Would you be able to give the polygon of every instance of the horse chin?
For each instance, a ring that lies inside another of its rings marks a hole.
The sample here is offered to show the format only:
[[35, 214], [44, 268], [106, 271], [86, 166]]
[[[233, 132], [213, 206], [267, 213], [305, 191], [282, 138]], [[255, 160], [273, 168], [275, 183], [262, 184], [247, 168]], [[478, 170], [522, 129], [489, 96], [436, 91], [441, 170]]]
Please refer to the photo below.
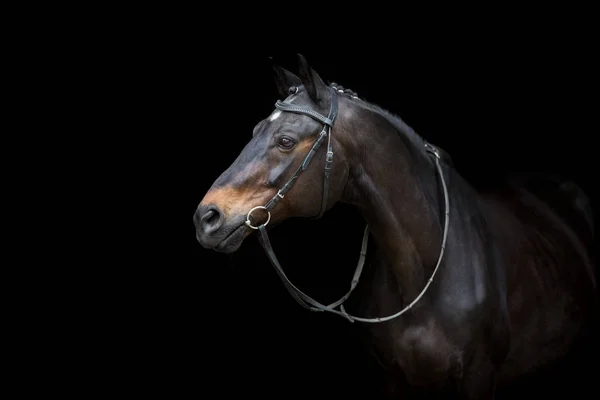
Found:
[[243, 224], [236, 228], [229, 234], [216, 246], [214, 248], [215, 251], [227, 254], [233, 253], [239, 249], [245, 238], [249, 234], [250, 229], [245, 226], [247, 225]]

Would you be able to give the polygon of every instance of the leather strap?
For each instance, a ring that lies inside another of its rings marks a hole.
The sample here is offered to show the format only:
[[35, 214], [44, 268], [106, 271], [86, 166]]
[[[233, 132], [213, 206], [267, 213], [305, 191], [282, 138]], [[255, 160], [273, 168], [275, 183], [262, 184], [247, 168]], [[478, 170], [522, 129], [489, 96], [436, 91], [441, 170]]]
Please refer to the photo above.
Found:
[[358, 265], [356, 267], [349, 291], [338, 300], [328, 305], [324, 305], [304, 293], [299, 289], [288, 279], [279, 262], [274, 252], [267, 233], [265, 225], [258, 226], [259, 234], [259, 240], [273, 266], [284, 285], [292, 297], [303, 307], [309, 310], [318, 312], [327, 311], [346, 317], [352, 322], [352, 318], [342, 310], [342, 312], [334, 309], [343, 304], [349, 297], [358, 284], [363, 268], [365, 262], [368, 240], [368, 225], [365, 227]]
[[268, 211], [272, 209], [287, 193], [293, 186], [298, 178], [307, 168], [326, 137], [328, 142], [324, 174], [323, 191], [320, 211], [315, 218], [320, 218], [325, 212], [327, 205], [329, 190], [329, 178], [332, 167], [333, 159], [333, 155], [331, 139], [331, 129], [338, 113], [338, 108], [337, 93], [329, 87], [331, 95], [331, 100], [329, 115], [326, 117], [312, 110], [303, 108], [292, 104], [279, 101], [275, 104], [276, 108], [282, 111], [286, 111], [306, 115], [324, 124], [324, 126], [311, 148], [298, 168], [290, 178], [277, 193], [274, 197], [270, 199], [264, 207]]
[[[429, 279], [422, 290], [416, 298], [399, 312], [385, 317], [369, 318], [364, 318], [351, 315], [346, 312], [343, 305], [355, 288], [359, 281], [366, 257], [369, 230], [367, 225], [364, 232], [359, 261], [352, 280], [350, 290], [341, 298], [335, 302], [328, 305], [324, 305], [313, 299], [292, 284], [285, 274], [274, 252], [267, 233], [265, 224], [258, 226], [259, 234], [259, 241], [264, 249], [269, 259], [291, 296], [303, 307], [311, 311], [330, 312], [344, 317], [351, 322], [357, 321], [368, 323], [379, 323], [388, 321], [396, 318], [408, 311], [421, 299], [433, 281], [434, 277], [440, 266], [442, 261], [445, 249], [449, 224], [449, 201], [447, 189], [442, 169], [439, 162], [440, 158], [438, 150], [431, 144], [425, 142], [425, 147], [427, 151], [435, 156], [435, 165], [440, 178], [443, 190], [445, 205], [444, 226], [440, 253], [435, 267]], [[339, 306], [340, 310], [334, 309]]]
[[[284, 272], [274, 252], [267, 233], [266, 225], [270, 219], [270, 210], [282, 199], [293, 186], [297, 179], [308, 167], [313, 157], [327, 136], [327, 149], [324, 173], [322, 201], [320, 211], [316, 218], [320, 218], [326, 210], [329, 190], [328, 184], [333, 162], [333, 154], [331, 140], [331, 130], [335, 121], [338, 111], [337, 95], [334, 89], [330, 88], [331, 100], [329, 116], [325, 117], [317, 112], [288, 103], [277, 101], [275, 105], [278, 110], [307, 115], [325, 125], [302, 162], [291, 177], [273, 197], [263, 206], [255, 207], [248, 212], [246, 225], [259, 231], [259, 240], [269, 259], [290, 295], [303, 307], [311, 311], [330, 312], [345, 317], [351, 322], [357, 321], [369, 323], [378, 323], [388, 321], [402, 315], [414, 306], [424, 294], [430, 285], [442, 261], [446, 243], [449, 223], [449, 202], [447, 188], [439, 160], [440, 156], [437, 148], [425, 141], [425, 150], [435, 156], [435, 164], [442, 183], [445, 202], [445, 214], [444, 227], [441, 248], [437, 263], [430, 278], [421, 292], [410, 304], [395, 314], [384, 317], [372, 318], [363, 318], [350, 315], [345, 310], [343, 304], [349, 297], [358, 283], [365, 262], [369, 233], [368, 224], [365, 228], [359, 260], [348, 292], [338, 300], [328, 305], [324, 305], [304, 293], [292, 284]], [[260, 208], [265, 209], [269, 216], [267, 221], [258, 226], [251, 225], [251, 215], [253, 211]], [[339, 306], [340, 310], [334, 309]]]

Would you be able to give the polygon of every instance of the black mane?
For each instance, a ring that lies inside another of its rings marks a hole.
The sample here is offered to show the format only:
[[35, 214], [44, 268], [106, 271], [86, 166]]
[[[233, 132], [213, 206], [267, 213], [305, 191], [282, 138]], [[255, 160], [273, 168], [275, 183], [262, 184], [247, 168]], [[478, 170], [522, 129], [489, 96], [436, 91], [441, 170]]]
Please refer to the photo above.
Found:
[[[425, 149], [426, 140], [396, 114], [378, 105], [359, 97], [356, 92], [344, 88], [336, 83], [331, 83], [330, 86], [338, 91], [338, 94], [342, 94], [353, 100], [355, 105], [369, 110], [383, 117], [394, 127], [414, 161], [415, 169], [419, 176], [425, 196], [430, 200], [430, 204], [439, 205], [431, 210], [440, 218], [443, 213], [444, 203], [439, 180], [435, 171], [432, 155], [428, 154]], [[464, 210], [472, 210], [474, 214], [480, 206], [476, 196], [476, 189], [455, 169], [450, 155], [443, 149], [436, 145], [449, 182], [448, 189], [450, 198], [464, 206]], [[441, 225], [444, 222], [440, 220]]]

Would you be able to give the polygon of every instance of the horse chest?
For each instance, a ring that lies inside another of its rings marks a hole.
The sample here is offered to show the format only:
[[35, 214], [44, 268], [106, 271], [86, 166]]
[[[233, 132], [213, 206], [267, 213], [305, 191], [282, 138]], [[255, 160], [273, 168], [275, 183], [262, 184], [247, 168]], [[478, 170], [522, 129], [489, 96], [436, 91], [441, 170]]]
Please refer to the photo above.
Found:
[[389, 332], [394, 360], [401, 368], [409, 382], [414, 385], [426, 385], [432, 387], [446, 385], [449, 378], [458, 376], [462, 368], [461, 357], [462, 353], [458, 347], [453, 345], [445, 333], [436, 324], [433, 319], [418, 325], [396, 329]]

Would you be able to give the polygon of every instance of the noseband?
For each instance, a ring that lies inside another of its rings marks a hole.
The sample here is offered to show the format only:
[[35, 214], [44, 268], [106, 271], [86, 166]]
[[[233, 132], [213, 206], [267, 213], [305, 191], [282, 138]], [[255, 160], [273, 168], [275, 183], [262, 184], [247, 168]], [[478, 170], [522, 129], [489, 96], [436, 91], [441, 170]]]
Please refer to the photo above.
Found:
[[[254, 207], [248, 212], [245, 224], [250, 228], [258, 230], [259, 240], [276, 271], [291, 296], [303, 307], [309, 310], [322, 312], [327, 311], [345, 317], [351, 322], [357, 321], [368, 323], [376, 323], [388, 321], [400, 316], [412, 308], [424, 294], [430, 285], [441, 263], [445, 248], [448, 230], [449, 214], [449, 202], [447, 189], [440, 163], [440, 156], [438, 150], [431, 144], [425, 143], [425, 150], [434, 156], [436, 168], [442, 182], [445, 204], [445, 218], [441, 249], [437, 263], [429, 279], [423, 289], [413, 301], [400, 311], [392, 315], [375, 318], [363, 318], [350, 315], [345, 310], [343, 305], [357, 285], [365, 262], [369, 232], [368, 225], [365, 227], [358, 264], [353, 277], [349, 291], [337, 301], [327, 305], [321, 304], [304, 293], [291, 283], [284, 272], [274, 252], [267, 233], [266, 226], [271, 218], [270, 210], [286, 195], [293, 186], [297, 179], [308, 167], [313, 157], [327, 136], [327, 151], [325, 164], [322, 199], [320, 213], [314, 218], [320, 218], [326, 210], [328, 198], [328, 183], [333, 160], [333, 154], [331, 140], [331, 130], [337, 116], [338, 110], [337, 94], [334, 88], [329, 88], [331, 92], [331, 101], [329, 115], [326, 117], [312, 110], [303, 108], [286, 102], [277, 101], [275, 107], [282, 111], [307, 115], [323, 124], [323, 128], [310, 150], [292, 176], [273, 197], [263, 206]], [[267, 221], [257, 226], [252, 225], [251, 218], [253, 212], [260, 209], [267, 211]], [[298, 93], [297, 87], [294, 93]], [[335, 308], [339, 306], [339, 311]]]

